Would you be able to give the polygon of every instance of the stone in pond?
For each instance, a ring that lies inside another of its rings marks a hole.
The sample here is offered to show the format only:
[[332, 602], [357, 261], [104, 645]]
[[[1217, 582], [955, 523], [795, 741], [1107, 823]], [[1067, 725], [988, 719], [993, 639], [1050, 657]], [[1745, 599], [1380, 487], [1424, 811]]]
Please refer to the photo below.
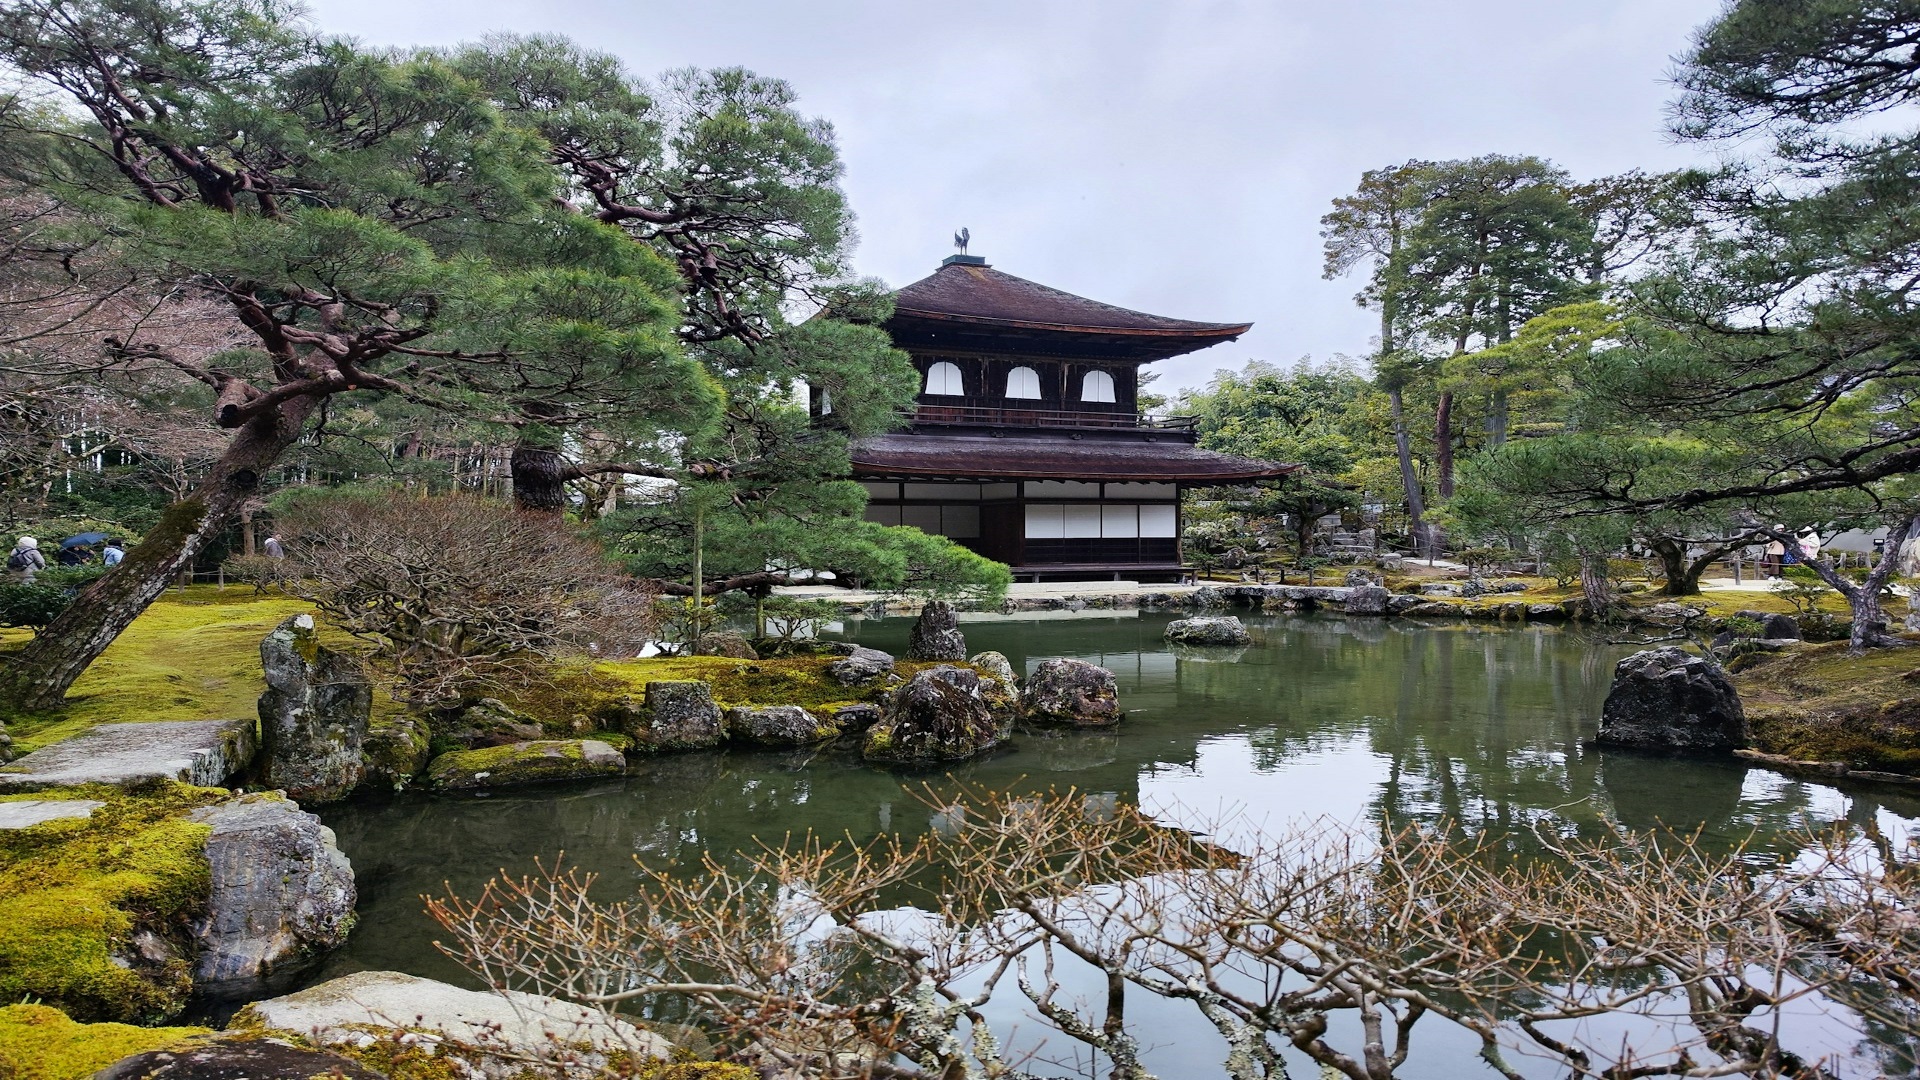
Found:
[[[392, 971], [363, 971], [325, 982], [297, 993], [251, 1003], [235, 1017], [234, 1024], [294, 1033], [324, 1046], [363, 1042], [367, 1028], [403, 1028], [431, 1031], [443, 1037], [450, 1055], [476, 1068], [480, 1076], [502, 1078], [529, 1075], [599, 1077], [612, 1054], [621, 1053], [640, 1059], [669, 1057], [673, 1049], [663, 1038], [590, 1008], [521, 992], [480, 992]], [[455, 1069], [452, 1076], [472, 1076], [472, 1070]], [[529, 1066], [550, 1061], [546, 1069]]]
[[474, 790], [527, 784], [620, 776], [625, 770], [625, 755], [607, 743], [596, 740], [540, 740], [474, 750], [455, 751], [439, 755], [428, 767], [427, 782], [438, 791]]
[[985, 651], [975, 655], [968, 661], [985, 675], [993, 678], [1009, 691], [1017, 691], [1018, 687], [1017, 677], [1010, 661], [1004, 654], [996, 651]]
[[1200, 617], [1171, 621], [1164, 630], [1164, 637], [1169, 643], [1202, 646], [1232, 646], [1250, 644], [1250, 633], [1236, 616]]
[[1112, 726], [1122, 719], [1117, 699], [1117, 684], [1112, 671], [1080, 660], [1060, 658], [1043, 661], [1028, 679], [1022, 697], [1022, 716], [1029, 721], [1085, 728]]
[[275, 793], [258, 793], [197, 809], [188, 814], [189, 820], [211, 826], [204, 849], [213, 882], [207, 909], [192, 927], [199, 946], [194, 973], [195, 992], [215, 1000], [251, 996], [289, 981], [344, 942], [352, 922], [357, 889], [349, 859], [337, 849], [333, 832], [313, 816]]
[[725, 720], [729, 739], [737, 743], [764, 746], [806, 746], [832, 739], [839, 734], [839, 729], [833, 722], [821, 720], [802, 707], [790, 705], [757, 707], [738, 707], [727, 710]]
[[227, 720], [173, 721], [103, 724], [73, 738], [21, 757], [0, 770], [0, 791], [32, 791], [52, 787], [97, 783], [124, 787], [156, 779], [167, 779], [200, 786], [219, 786], [250, 763], [257, 747], [254, 718]]
[[172, 1049], [142, 1052], [119, 1060], [93, 1074], [92, 1080], [314, 1080], [387, 1080], [386, 1076], [339, 1054], [303, 1047], [282, 1039], [242, 1035], [203, 1038]]
[[965, 639], [958, 627], [957, 615], [950, 603], [934, 600], [924, 605], [910, 632], [907, 659], [924, 661], [963, 661], [967, 655]]
[[645, 685], [645, 710], [632, 714], [622, 731], [634, 739], [638, 747], [649, 750], [681, 750], [709, 748], [719, 744], [724, 734], [721, 711], [713, 698], [709, 684], [698, 680], [651, 681]]
[[1354, 586], [1349, 592], [1343, 610], [1348, 614], [1383, 615], [1387, 613], [1389, 601], [1392, 595], [1388, 589], [1377, 585]]
[[837, 726], [843, 731], [864, 731], [879, 722], [882, 717], [881, 710], [876, 705], [862, 703], [837, 708], [832, 715]]
[[1746, 728], [1743, 705], [1723, 670], [1712, 661], [1673, 646], [1636, 653], [1621, 660], [1601, 715], [1598, 742], [1605, 745], [1651, 750], [1694, 752], [1727, 752], [1746, 745]]
[[429, 727], [424, 719], [410, 714], [382, 719], [372, 725], [362, 746], [362, 754], [366, 767], [363, 785], [397, 792], [410, 785], [428, 765], [431, 756]]
[[894, 763], [922, 763], [959, 760], [977, 755], [1001, 743], [1005, 733], [981, 692], [981, 679], [973, 670], [944, 666], [922, 670], [888, 697], [880, 722], [867, 731], [862, 750], [866, 760]]
[[858, 686], [894, 673], [895, 658], [886, 652], [855, 645], [850, 654], [827, 665], [827, 673], [835, 682], [845, 686]]
[[371, 683], [352, 659], [319, 644], [312, 614], [290, 616], [262, 640], [260, 650], [267, 689], [258, 699], [262, 752], [259, 776], [262, 786], [284, 790], [292, 798], [306, 804], [337, 801], [357, 786], [364, 772], [362, 746], [368, 727], [372, 697]]

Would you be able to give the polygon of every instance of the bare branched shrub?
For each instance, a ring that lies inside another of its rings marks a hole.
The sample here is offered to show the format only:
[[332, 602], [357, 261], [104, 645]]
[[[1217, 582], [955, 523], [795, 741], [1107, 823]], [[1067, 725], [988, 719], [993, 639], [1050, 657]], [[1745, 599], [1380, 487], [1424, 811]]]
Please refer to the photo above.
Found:
[[1496, 844], [1418, 828], [1378, 837], [1322, 822], [1233, 852], [1160, 825], [1136, 809], [1069, 792], [1038, 798], [969, 793], [960, 801], [933, 797], [934, 829], [918, 841], [887, 837], [867, 845], [807, 841], [687, 868], [641, 868], [638, 896], [616, 903], [593, 898], [594, 875], [557, 865], [489, 883], [479, 897], [430, 899], [429, 911], [451, 935], [441, 947], [491, 986], [543, 993], [609, 1010], [678, 998], [693, 1007], [740, 1059], [806, 1077], [1028, 1077], [1021, 1052], [1005, 1044], [986, 1012], [995, 995], [1017, 994], [1060, 1037], [1095, 1053], [1119, 1080], [1148, 1079], [1128, 996], [1188, 1002], [1227, 1042], [1220, 1074], [1238, 1080], [1285, 1076], [1284, 1046], [1352, 1080], [1391, 1078], [1408, 1063], [1413, 1028], [1430, 1016], [1471, 1031], [1495, 1073], [1520, 1078], [1526, 1057], [1544, 1058], [1559, 1074], [1617, 1080], [1663, 1075], [1826, 1076], [1816, 1052], [1790, 1045], [1785, 1013], [1803, 1001], [1850, 1010], [1863, 1026], [1915, 1035], [1916, 884], [1909, 870], [1838, 836], [1820, 839], [1792, 866], [1767, 866], [1750, 850], [1710, 851], [1694, 837], [1624, 832], [1571, 842], [1543, 829]]
[[597, 547], [553, 516], [523, 513], [503, 504], [467, 496], [412, 497], [398, 491], [317, 491], [289, 503], [278, 519], [292, 573], [287, 588], [320, 607], [334, 624], [375, 645], [374, 656], [393, 671], [410, 701], [441, 703], [520, 687], [543, 676], [556, 659], [581, 656], [630, 657], [646, 643], [654, 626], [652, 594], [616, 572]]

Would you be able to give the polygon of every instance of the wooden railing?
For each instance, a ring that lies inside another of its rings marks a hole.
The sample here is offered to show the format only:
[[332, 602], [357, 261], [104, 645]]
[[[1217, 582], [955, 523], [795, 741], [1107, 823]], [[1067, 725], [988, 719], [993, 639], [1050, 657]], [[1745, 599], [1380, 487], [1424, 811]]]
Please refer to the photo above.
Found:
[[1166, 430], [1191, 431], [1197, 426], [1197, 418], [1184, 416], [1155, 416], [1134, 413], [1010, 407], [948, 406], [919, 404], [914, 417], [916, 423], [1022, 427], [1068, 428], [1150, 428]]

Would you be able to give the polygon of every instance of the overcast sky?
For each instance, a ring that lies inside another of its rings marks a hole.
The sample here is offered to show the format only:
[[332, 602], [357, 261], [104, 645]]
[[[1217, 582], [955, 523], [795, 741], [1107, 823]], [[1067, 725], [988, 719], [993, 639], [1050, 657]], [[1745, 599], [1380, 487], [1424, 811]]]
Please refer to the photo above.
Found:
[[1543, 155], [1582, 178], [1701, 161], [1701, 150], [1672, 144], [1662, 131], [1669, 72], [1696, 27], [1720, 10], [1719, 0], [1162, 0], [976, 0], [939, 4], [901, 0], [701, 0], [697, 2], [308, 0], [320, 27], [382, 45], [448, 45], [496, 31], [563, 33], [621, 57], [642, 76], [682, 66], [744, 66], [791, 81], [805, 110], [835, 124], [860, 232], [856, 269], [900, 287], [933, 271], [963, 224], [972, 230], [972, 251], [1003, 271], [1100, 300], [1173, 317], [1256, 323], [1240, 341], [1156, 365], [1167, 388], [1203, 383], [1218, 367], [1366, 353], [1375, 322], [1351, 302], [1358, 281], [1322, 281], [1318, 219], [1364, 170], [1413, 158], [1446, 159], [1492, 153]]

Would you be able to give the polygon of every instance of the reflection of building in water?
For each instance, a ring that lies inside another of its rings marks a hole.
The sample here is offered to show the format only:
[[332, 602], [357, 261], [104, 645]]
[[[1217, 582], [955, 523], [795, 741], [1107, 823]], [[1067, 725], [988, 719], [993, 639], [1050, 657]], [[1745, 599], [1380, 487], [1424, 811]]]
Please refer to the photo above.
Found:
[[[923, 386], [909, 430], [867, 440], [852, 455], [853, 473], [869, 490], [869, 520], [940, 534], [1013, 568], [1017, 578], [1167, 580], [1181, 572], [1180, 497], [1182, 490], [1281, 477], [1298, 468], [1202, 451], [1191, 419], [1148, 417], [1139, 410], [1140, 369], [1146, 364], [1237, 339], [1251, 324], [1204, 323], [1167, 318], [1107, 305], [1001, 273], [976, 256], [955, 255], [933, 274], [898, 291], [886, 328], [919, 369]], [[816, 388], [810, 405], [817, 421], [830, 422], [831, 400]]]

